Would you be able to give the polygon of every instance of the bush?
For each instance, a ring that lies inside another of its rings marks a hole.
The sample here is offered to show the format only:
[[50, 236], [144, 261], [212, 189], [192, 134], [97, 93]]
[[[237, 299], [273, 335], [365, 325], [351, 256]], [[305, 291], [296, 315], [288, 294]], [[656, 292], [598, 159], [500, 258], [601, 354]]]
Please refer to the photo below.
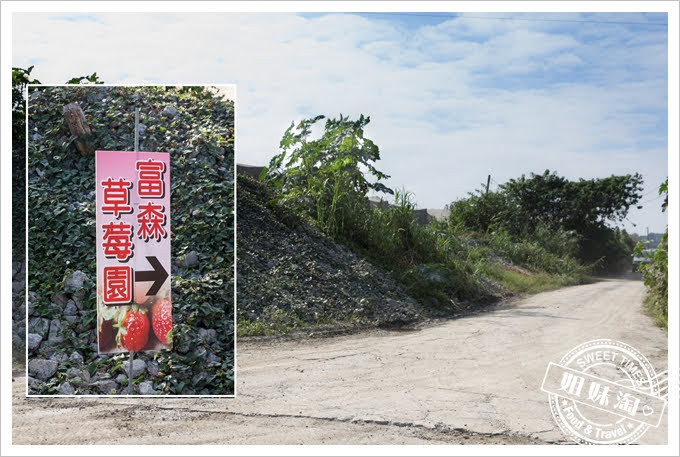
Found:
[[[261, 177], [279, 189], [282, 201], [292, 205], [309, 216], [326, 233], [333, 236], [350, 234], [349, 222], [368, 207], [367, 193], [370, 189], [389, 193], [393, 192], [378, 181], [389, 177], [374, 168], [373, 163], [380, 159], [378, 146], [364, 135], [364, 128], [371, 119], [362, 115], [356, 122], [342, 116], [338, 119], [327, 119], [322, 137], [315, 140], [309, 140], [312, 127], [325, 116], [302, 120], [296, 127], [293, 122], [285, 132], [280, 144], [281, 153], [273, 158]], [[374, 183], [369, 183], [360, 167], [364, 168], [378, 180]]]
[[475, 193], [470, 193], [468, 198], [455, 201], [450, 205], [449, 222], [454, 229], [460, 232], [472, 232], [485, 233], [497, 227], [501, 227], [505, 225], [505, 219], [511, 211], [505, 194], [501, 192], [483, 192], [479, 190]]
[[540, 241], [519, 240], [512, 237], [503, 230], [497, 230], [484, 239], [484, 240], [495, 254], [516, 264], [538, 271], [554, 274], [562, 274], [581, 278], [585, 278], [589, 272], [588, 268], [580, 264], [578, 260], [568, 255], [559, 255], [549, 251], [541, 245]]
[[642, 179], [639, 174], [620, 176], [589, 180], [569, 181], [547, 170], [542, 174], [533, 174], [528, 178], [523, 176], [500, 185], [497, 192], [479, 192], [450, 204], [449, 224], [460, 233], [471, 232], [481, 234], [502, 230], [515, 239], [536, 242], [549, 252], [558, 256], [574, 257], [583, 263], [601, 271], [614, 272], [624, 271], [632, 265], [632, 241], [626, 233], [608, 226], [607, 222], [618, 222], [624, 220], [630, 207], [639, 200]]
[[[644, 305], [647, 312], [656, 319], [657, 324], [667, 329], [668, 327], [668, 231], [667, 229], [653, 254], [648, 264], [644, 264], [639, 267], [643, 275], [644, 282], [648, 290]], [[662, 206], [662, 211], [666, 211], [668, 204], [668, 178], [659, 186], [659, 195], [665, 196]], [[643, 246], [639, 244], [634, 248], [634, 252], [639, 255]]]
[[648, 293], [645, 299], [645, 307], [649, 314], [654, 317], [659, 325], [668, 329], [668, 231], [666, 231], [663, 236], [662, 240], [652, 256], [650, 263], [640, 267], [643, 274], [644, 283], [648, 289]]

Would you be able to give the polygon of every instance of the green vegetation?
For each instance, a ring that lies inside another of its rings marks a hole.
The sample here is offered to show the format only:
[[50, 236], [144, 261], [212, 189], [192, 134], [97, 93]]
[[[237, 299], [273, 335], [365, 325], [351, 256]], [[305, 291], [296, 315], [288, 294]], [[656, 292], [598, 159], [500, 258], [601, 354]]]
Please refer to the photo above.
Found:
[[524, 176], [501, 185], [495, 193], [478, 191], [467, 198], [453, 202], [451, 206], [450, 223], [455, 229], [483, 234], [503, 230], [516, 241], [531, 240], [540, 244], [548, 251], [560, 256], [570, 256], [600, 272], [622, 272], [630, 269], [634, 242], [625, 231], [609, 227], [607, 222], [618, 222], [624, 220], [630, 207], [638, 202], [641, 196], [642, 177], [638, 174], [587, 180], [570, 181], [547, 170], [542, 174], [533, 174], [528, 178]]
[[[64, 340], [56, 351], [79, 352], [92, 376], [97, 372], [115, 373], [123, 355], [97, 357], [91, 345], [96, 340], [95, 187], [95, 161], [93, 155], [83, 156], [78, 152], [63, 119], [63, 106], [73, 102], [79, 103], [93, 132], [89, 140], [97, 149], [127, 151], [133, 149], [135, 107], [141, 108], [141, 121], [146, 127], [140, 138], [141, 150], [170, 152], [171, 166], [172, 257], [175, 261], [172, 279], [174, 348], [157, 354], [143, 353], [137, 357], [146, 361], [155, 360], [162, 374], [152, 378], [156, 392], [170, 394], [230, 394], [234, 387], [233, 331], [234, 149], [234, 106], [206, 89], [186, 90], [173, 87], [104, 87], [84, 84], [98, 83], [98, 76], [93, 75], [72, 80], [83, 85], [68, 87], [34, 87], [29, 92], [29, 147], [28, 152], [29, 252], [28, 285], [31, 315], [59, 319], [63, 308], [54, 299], [63, 291], [63, 279], [76, 269], [84, 272], [89, 278], [77, 292], [83, 304], [83, 317], [64, 330]], [[43, 384], [39, 393], [56, 394], [58, 381]], [[189, 251], [197, 251], [197, 261], [187, 266], [181, 261]], [[67, 381], [68, 364], [62, 364], [54, 380]], [[22, 214], [24, 205], [14, 205], [16, 215]], [[166, 107], [173, 107], [177, 113], [167, 114]], [[20, 225], [14, 234], [26, 233]], [[24, 176], [24, 167], [14, 175]], [[30, 71], [16, 74], [26, 78]]]
[[[410, 193], [403, 189], [393, 192], [378, 182], [387, 176], [373, 166], [379, 158], [379, 148], [362, 134], [369, 118], [362, 115], [357, 121], [329, 119], [320, 140], [310, 140], [311, 126], [324, 116], [306, 120], [287, 130], [281, 142], [281, 150], [260, 177], [278, 191], [273, 203], [285, 203], [321, 230], [375, 265], [393, 274], [411, 295], [427, 305], [433, 315], [454, 313], [456, 300], [483, 300], [510, 291], [531, 293], [589, 281], [593, 266], [605, 262], [599, 258], [587, 264], [582, 261], [584, 235], [579, 232], [576, 222], [581, 217], [594, 221], [588, 227], [600, 227], [604, 220], [625, 217], [628, 206], [635, 202], [639, 176], [571, 183], [550, 173], [527, 180], [523, 177], [506, 184], [503, 192], [480, 193], [453, 203], [449, 220], [420, 224], [414, 218], [415, 207]], [[394, 195], [394, 204], [373, 208], [366, 195], [369, 189], [380, 190]], [[540, 186], [553, 188], [552, 199], [528, 198], [543, 191]], [[557, 204], [567, 194], [578, 195], [569, 207], [559, 208]], [[367, 182], [362, 169], [378, 179], [375, 183]], [[597, 211], [586, 203], [597, 194]], [[263, 331], [254, 324], [249, 333]], [[564, 222], [568, 213], [573, 223]], [[512, 224], [503, 223], [510, 218]], [[625, 190], [617, 193], [619, 186]]]
[[[378, 147], [363, 135], [363, 130], [371, 118], [362, 116], [356, 122], [343, 118], [326, 120], [324, 133], [320, 139], [309, 141], [312, 127], [325, 116], [302, 120], [296, 127], [293, 122], [285, 132], [280, 144], [282, 152], [271, 160], [270, 165], [261, 173], [279, 192], [281, 201], [312, 217], [323, 231], [334, 236], [344, 236], [352, 231], [351, 223], [355, 215], [368, 207], [368, 202], [365, 197], [369, 189], [391, 193], [393, 192], [378, 181], [389, 177], [376, 169], [372, 163], [380, 159]], [[369, 173], [377, 178], [377, 183], [368, 182], [359, 166], [365, 167]]]
[[[12, 225], [12, 258], [13, 262], [23, 261], [25, 254], [25, 211], [23, 211], [25, 200], [25, 188], [26, 184], [25, 177], [26, 107], [25, 92], [28, 84], [37, 84], [41, 82], [30, 76], [34, 67], [32, 66], [27, 69], [13, 68], [12, 73], [12, 199]], [[17, 300], [24, 301], [23, 295]]]
[[[667, 329], [668, 327], [668, 228], [662, 237], [661, 241], [651, 256], [649, 263], [640, 265], [639, 269], [642, 273], [644, 282], [648, 290], [644, 305], [648, 314], [655, 318], [657, 324]], [[666, 210], [668, 203], [668, 179], [659, 186], [659, 195], [666, 195], [662, 205], [662, 211]], [[639, 242], [635, 248], [636, 254], [641, 254], [643, 246]]]

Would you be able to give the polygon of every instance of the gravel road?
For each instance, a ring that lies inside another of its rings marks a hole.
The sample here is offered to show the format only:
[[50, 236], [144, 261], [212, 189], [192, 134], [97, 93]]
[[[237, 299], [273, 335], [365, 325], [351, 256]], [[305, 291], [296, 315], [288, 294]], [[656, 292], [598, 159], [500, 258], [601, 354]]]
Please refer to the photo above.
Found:
[[[547, 395], [539, 390], [548, 362], [556, 362], [572, 348], [592, 339], [609, 338], [628, 343], [647, 357], [658, 372], [667, 368], [667, 335], [640, 311], [645, 288], [639, 279], [629, 278], [607, 280], [511, 300], [481, 313], [405, 331], [375, 331], [337, 337], [278, 342], [238, 342], [237, 398], [25, 398], [25, 378], [22, 370], [15, 370], [13, 384], [13, 444], [462, 444], [523, 444], [568, 443], [550, 414]], [[664, 444], [667, 440], [667, 413], [658, 428], [652, 428], [637, 442], [645, 444]]]

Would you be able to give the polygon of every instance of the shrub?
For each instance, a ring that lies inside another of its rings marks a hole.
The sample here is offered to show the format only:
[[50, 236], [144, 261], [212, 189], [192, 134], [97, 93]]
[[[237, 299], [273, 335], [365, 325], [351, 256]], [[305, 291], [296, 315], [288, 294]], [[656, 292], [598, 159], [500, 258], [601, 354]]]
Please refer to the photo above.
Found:
[[[324, 132], [320, 139], [310, 140], [311, 130], [315, 123], [326, 117], [322, 116], [303, 120], [295, 127], [293, 122], [285, 132], [280, 144], [281, 153], [273, 158], [268, 167], [263, 170], [261, 178], [266, 180], [279, 189], [282, 201], [291, 204], [311, 217], [322, 230], [332, 236], [349, 234], [348, 224], [351, 219], [356, 219], [355, 213], [360, 213], [368, 207], [367, 193], [370, 189], [388, 193], [393, 192], [378, 181], [389, 177], [374, 167], [373, 163], [380, 159], [378, 146], [364, 135], [364, 128], [370, 121], [370, 117], [361, 116], [358, 120], [352, 121], [341, 115], [339, 119], [331, 118], [326, 120]], [[361, 167], [378, 180], [373, 183], [367, 180]]]
[[[654, 317], [659, 325], [668, 329], [668, 231], [667, 229], [662, 238], [660, 243], [652, 255], [649, 263], [640, 266], [640, 271], [642, 272], [645, 285], [648, 291], [645, 301], [645, 308], [648, 313]], [[666, 195], [662, 205], [662, 211], [666, 211], [668, 204], [668, 179], [659, 186], [659, 195]], [[638, 255], [641, 251], [642, 247], [640, 244], [634, 250]]]
[[483, 234], [501, 229], [517, 240], [536, 242], [549, 252], [559, 256], [575, 257], [583, 263], [604, 271], [619, 272], [628, 268], [632, 263], [630, 240], [626, 233], [610, 227], [606, 224], [624, 220], [631, 205], [636, 204], [640, 197], [642, 177], [638, 174], [588, 180], [570, 181], [546, 170], [543, 174], [533, 174], [510, 180], [499, 186], [498, 191], [485, 193], [478, 191], [467, 198], [451, 203], [449, 222], [459, 233], [471, 232]]

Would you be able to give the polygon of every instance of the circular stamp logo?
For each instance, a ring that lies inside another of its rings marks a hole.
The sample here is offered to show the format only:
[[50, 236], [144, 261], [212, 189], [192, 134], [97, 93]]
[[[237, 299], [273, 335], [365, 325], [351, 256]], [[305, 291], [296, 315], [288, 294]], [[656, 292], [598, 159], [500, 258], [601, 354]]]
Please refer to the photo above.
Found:
[[647, 358], [631, 346], [615, 340], [601, 339], [584, 343], [571, 350], [557, 363], [550, 363], [545, 375], [542, 390], [548, 393], [551, 412], [556, 422], [566, 436], [580, 444], [625, 444], [634, 442], [650, 428], [659, 426], [666, 404], [665, 390], [667, 379], [666, 373], [657, 374]]

